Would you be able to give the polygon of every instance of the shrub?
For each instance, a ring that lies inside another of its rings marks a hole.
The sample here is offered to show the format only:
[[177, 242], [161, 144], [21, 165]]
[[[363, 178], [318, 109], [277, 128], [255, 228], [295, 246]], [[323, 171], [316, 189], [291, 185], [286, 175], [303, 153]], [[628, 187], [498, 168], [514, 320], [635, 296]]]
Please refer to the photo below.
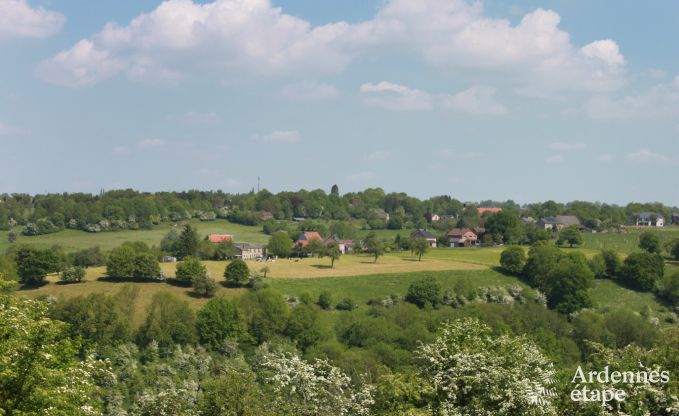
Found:
[[99, 246], [94, 247], [78, 251], [73, 256], [73, 264], [76, 266], [80, 266], [85, 268], [90, 267], [102, 266], [106, 263], [106, 259]]
[[320, 293], [318, 300], [318, 304], [322, 309], [326, 310], [331, 309], [332, 305], [332, 295], [330, 291], [325, 290]]
[[606, 263], [604, 258], [601, 253], [599, 253], [591, 258], [588, 262], [589, 269], [594, 273], [595, 278], [601, 279], [606, 277]]
[[442, 290], [440, 285], [432, 276], [419, 281], [413, 282], [408, 289], [405, 299], [407, 302], [412, 303], [422, 308], [426, 305], [437, 306], [442, 302]]
[[250, 276], [250, 272], [248, 267], [244, 260], [236, 259], [226, 266], [224, 274], [226, 281], [230, 283], [239, 285], [243, 285], [247, 284]]
[[643, 291], [650, 291], [655, 289], [656, 285], [664, 275], [664, 263], [661, 255], [647, 252], [642, 253], [636, 253], [630, 254], [625, 260], [621, 272], [621, 276], [625, 284], [632, 288]]
[[338, 310], [342, 310], [351, 311], [357, 308], [357, 304], [350, 298], [345, 298], [338, 302], [338, 304], [334, 307]]
[[614, 250], [607, 249], [601, 251], [601, 255], [604, 260], [605, 264], [605, 277], [611, 279], [615, 278], [619, 275], [622, 266], [622, 262], [618, 253]]
[[194, 292], [202, 296], [206, 297], [210, 297], [214, 296], [217, 290], [217, 283], [208, 273], [195, 276], [192, 280], [192, 285]]
[[646, 231], [641, 234], [639, 240], [639, 248], [651, 253], [661, 254], [661, 245], [660, 240], [657, 234], [650, 231]]
[[523, 248], [517, 246], [509, 247], [502, 252], [500, 260], [501, 267], [510, 273], [518, 274], [522, 272], [526, 262], [526, 256]]
[[198, 313], [196, 325], [199, 338], [202, 344], [210, 347], [215, 350], [221, 348], [226, 340], [231, 339], [238, 340], [247, 338], [247, 334], [244, 316], [234, 301], [219, 297], [209, 301]]
[[189, 285], [197, 278], [207, 276], [207, 271], [206, 266], [202, 264], [200, 260], [194, 257], [187, 257], [185, 260], [177, 264], [176, 269], [176, 277], [179, 282]]
[[60, 280], [63, 282], [70, 283], [77, 282], [81, 282], [85, 276], [86, 272], [84, 268], [79, 266], [74, 266], [64, 269], [60, 274]]
[[134, 278], [143, 279], [149, 278], [154, 279], [160, 279], [161, 275], [161, 272], [158, 260], [153, 254], [149, 253], [143, 253], [136, 255], [134, 261], [134, 267], [133, 276]]

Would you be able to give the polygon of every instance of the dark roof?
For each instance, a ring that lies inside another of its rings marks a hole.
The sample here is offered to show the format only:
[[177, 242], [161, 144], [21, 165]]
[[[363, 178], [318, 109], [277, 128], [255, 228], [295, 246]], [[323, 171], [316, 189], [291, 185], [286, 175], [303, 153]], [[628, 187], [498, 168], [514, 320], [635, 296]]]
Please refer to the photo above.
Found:
[[476, 235], [477, 235], [477, 231], [473, 229], [469, 228], [453, 228], [448, 234], [449, 237], [460, 237], [464, 235], [465, 233], [470, 232]]
[[432, 233], [427, 230], [423, 229], [419, 229], [411, 233], [411, 238], [424, 237], [422, 238], [429, 239], [434, 239], [436, 238]]
[[558, 215], [560, 216], [542, 218], [541, 222], [545, 224], [556, 225], [581, 225], [580, 221], [576, 216], [570, 215]]
[[638, 219], [648, 220], [652, 219], [654, 217], [657, 219], [664, 218], [662, 214], [654, 212], [642, 212], [638, 214]]

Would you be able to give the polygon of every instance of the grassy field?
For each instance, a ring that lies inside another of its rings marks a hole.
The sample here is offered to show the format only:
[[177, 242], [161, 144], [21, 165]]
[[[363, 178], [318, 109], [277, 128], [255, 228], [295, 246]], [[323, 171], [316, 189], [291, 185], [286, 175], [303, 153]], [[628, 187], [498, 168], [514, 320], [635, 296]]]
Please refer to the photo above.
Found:
[[662, 242], [668, 241], [672, 239], [679, 238], [679, 227], [675, 226], [665, 227], [659, 229], [655, 228], [626, 228], [625, 233], [617, 233], [613, 232], [607, 233], [583, 233], [584, 241], [582, 248], [595, 250], [608, 249], [612, 249], [622, 253], [628, 254], [640, 250], [638, 246], [640, 234], [645, 231], [649, 231], [656, 232]]
[[[77, 230], [65, 230], [52, 234], [37, 236], [18, 236], [18, 243], [34, 244], [47, 247], [55, 245], [59, 245], [67, 251], [75, 251], [80, 249], [98, 246], [107, 251], [127, 241], [142, 241], [150, 245], [159, 245], [162, 238], [175, 225], [170, 223], [163, 223], [150, 230], [143, 230], [133, 231], [129, 230], [113, 232], [89, 233]], [[259, 243], [263, 244], [268, 242], [269, 237], [263, 233], [261, 227], [255, 226], [247, 226], [231, 223], [225, 220], [217, 220], [209, 222], [203, 222], [193, 219], [190, 224], [197, 229], [199, 236], [203, 237], [213, 233], [226, 233], [233, 234], [236, 241], [241, 242]], [[4, 252], [10, 245], [7, 238], [8, 231], [0, 231], [0, 252]], [[19, 233], [18, 227], [15, 232]]]

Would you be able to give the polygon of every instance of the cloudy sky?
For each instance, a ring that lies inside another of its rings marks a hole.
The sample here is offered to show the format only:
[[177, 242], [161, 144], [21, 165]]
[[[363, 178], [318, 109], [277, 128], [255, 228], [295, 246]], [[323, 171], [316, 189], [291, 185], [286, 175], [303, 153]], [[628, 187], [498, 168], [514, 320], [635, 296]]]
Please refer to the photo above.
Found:
[[446, 193], [463, 200], [512, 199], [521, 202], [582, 199], [621, 203], [658, 200], [679, 206], [679, 41], [679, 1], [588, 1], [338, 0], [93, 1], [89, 0], [0, 0], [0, 192], [68, 192], [131, 187], [143, 190], [222, 189], [228, 192], [247, 192], [260, 180], [270, 191], [339, 187], [341, 192], [379, 186], [388, 191], [403, 191], [422, 197]]

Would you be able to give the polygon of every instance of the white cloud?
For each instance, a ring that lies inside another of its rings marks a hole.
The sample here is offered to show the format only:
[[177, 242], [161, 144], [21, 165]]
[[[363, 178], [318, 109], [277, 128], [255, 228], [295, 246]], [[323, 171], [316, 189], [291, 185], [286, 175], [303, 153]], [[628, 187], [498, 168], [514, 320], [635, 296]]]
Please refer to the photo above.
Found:
[[23, 128], [14, 126], [0, 122], [0, 136], [5, 136], [9, 137], [30, 135], [30, 130]]
[[429, 93], [402, 85], [384, 81], [375, 84], [371, 83], [365, 83], [361, 85], [359, 91], [364, 94], [364, 101], [367, 105], [396, 111], [416, 111], [429, 110], [433, 108], [433, 101], [432, 97]]
[[165, 145], [164, 141], [160, 139], [146, 139], [137, 143], [137, 147], [141, 149], [149, 149], [154, 148], [161, 147]]
[[455, 95], [449, 96], [444, 98], [444, 105], [448, 108], [468, 114], [473, 115], [503, 115], [508, 112], [505, 106], [495, 100], [496, 89], [486, 86], [474, 86]]
[[300, 101], [307, 102], [332, 100], [340, 96], [340, 91], [335, 86], [315, 81], [301, 81], [284, 87], [281, 91], [282, 96], [292, 101]]
[[214, 124], [219, 121], [219, 116], [214, 112], [203, 112], [205, 113], [191, 111], [184, 114], [183, 121], [188, 124], [197, 125], [203, 125]]
[[614, 156], [610, 154], [604, 154], [599, 157], [599, 159], [600, 161], [606, 163], [612, 162], [614, 160]]
[[[578, 89], [604, 91], [619, 88], [624, 81], [624, 58], [615, 42], [609, 39], [595, 41], [581, 48], [571, 43], [570, 34], [559, 28], [560, 17], [555, 11], [538, 9], [524, 15], [518, 24], [512, 25], [509, 20], [491, 17], [484, 12], [481, 2], [458, 0], [386, 0], [373, 19], [355, 24], [340, 22], [316, 26], [305, 20], [286, 14], [267, 0], [217, 0], [202, 5], [189, 0], [167, 0], [150, 12], [139, 15], [126, 25], [108, 24], [99, 32], [40, 64], [38, 74], [46, 81], [69, 86], [89, 85], [120, 74], [136, 80], [180, 79], [186, 76], [198, 76], [207, 73], [222, 77], [266, 75], [270, 76], [291, 75], [305, 79], [311, 74], [341, 71], [353, 60], [367, 59], [372, 62], [386, 54], [402, 60], [418, 55], [426, 62], [444, 69], [483, 70], [487, 76], [513, 83], [518, 89], [538, 95], [552, 91]], [[312, 97], [334, 95], [334, 90], [324, 87], [311, 93]], [[424, 97], [415, 108], [429, 107]]]
[[654, 153], [647, 149], [643, 148], [638, 151], [628, 154], [627, 157], [631, 161], [643, 163], [650, 162], [666, 162], [671, 159], [667, 156], [662, 154]]
[[362, 171], [364, 172], [359, 172], [349, 175], [346, 177], [348, 181], [353, 182], [367, 182], [375, 179], [377, 175], [373, 172], [369, 171]]
[[577, 151], [586, 149], [587, 145], [583, 143], [572, 143], [558, 142], [554, 142], [549, 145], [549, 148], [552, 150], [561, 152], [572, 151]]
[[561, 155], [553, 155], [546, 158], [546, 162], [550, 164], [559, 164], [564, 162], [564, 157]]
[[8, 38], [44, 38], [56, 34], [62, 27], [66, 20], [63, 14], [53, 11], [47, 10], [41, 7], [36, 8], [32, 8], [26, 0], [0, 0], [0, 40]]
[[257, 134], [251, 137], [253, 141], [264, 143], [297, 143], [301, 141], [301, 134], [297, 131], [276, 131], [266, 134]]
[[593, 97], [586, 103], [585, 108], [586, 113], [591, 117], [597, 119], [623, 119], [644, 118], [648, 119], [661, 118], [675, 118], [679, 117], [679, 76], [673, 83], [656, 85], [645, 91], [635, 95], [629, 95], [618, 98], [605, 95], [601, 95]]
[[118, 146], [114, 148], [113, 147], [112, 154], [115, 156], [125, 156], [129, 154], [130, 152], [130, 150], [128, 146]]
[[606, 39], [593, 42], [581, 48], [579, 53], [588, 58], [599, 59], [611, 66], [619, 66], [624, 65], [625, 61], [624, 57], [620, 52], [619, 47], [616, 42], [610, 39]]
[[57, 84], [70, 86], [89, 85], [122, 73], [135, 80], [156, 80], [160, 77], [175, 79], [186, 73], [206, 71], [226, 76], [234, 71], [240, 74], [266, 74], [295, 73], [299, 71], [335, 71], [344, 67], [349, 56], [339, 48], [333, 46], [349, 26], [343, 22], [315, 27], [305, 20], [282, 13], [281, 9], [273, 7], [268, 0], [219, 0], [201, 5], [190, 0], [169, 0], [163, 2], [153, 11], [136, 16], [126, 27], [110, 22], [98, 33], [77, 43], [73, 48], [62, 52], [41, 64], [39, 74], [44, 80]]

